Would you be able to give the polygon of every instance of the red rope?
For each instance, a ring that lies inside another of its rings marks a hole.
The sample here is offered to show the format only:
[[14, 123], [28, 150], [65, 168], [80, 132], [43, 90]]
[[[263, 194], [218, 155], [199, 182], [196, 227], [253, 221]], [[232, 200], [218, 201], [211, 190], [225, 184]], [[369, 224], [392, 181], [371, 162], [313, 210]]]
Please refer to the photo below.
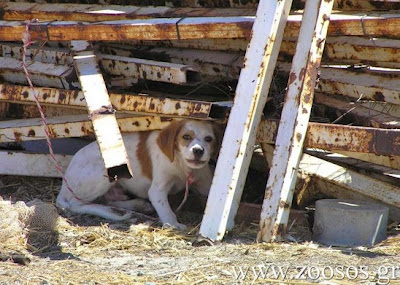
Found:
[[22, 66], [27, 80], [33, 94], [34, 99], [37, 107], [40, 113], [41, 119], [43, 126], [45, 134], [46, 140], [50, 155], [56, 169], [60, 174], [67, 188], [73, 195], [77, 200], [82, 201], [80, 198], [75, 195], [73, 191], [69, 185], [62, 168], [57, 161], [53, 151], [52, 142], [51, 144], [50, 135], [51, 135], [47, 123], [43, 109], [40, 104], [39, 99], [36, 93], [36, 91], [31, 80], [26, 61], [27, 49], [32, 43], [31, 36], [29, 32], [29, 28], [32, 23], [36, 22], [36, 20], [29, 20], [26, 25], [26, 29], [22, 36], [23, 48], [23, 61]]

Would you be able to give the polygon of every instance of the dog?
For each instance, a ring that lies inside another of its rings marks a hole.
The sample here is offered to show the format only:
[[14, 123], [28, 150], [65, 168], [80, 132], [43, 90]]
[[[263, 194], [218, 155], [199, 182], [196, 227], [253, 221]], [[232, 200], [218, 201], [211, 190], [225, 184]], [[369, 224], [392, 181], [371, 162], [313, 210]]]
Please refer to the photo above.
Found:
[[129, 162], [134, 176], [129, 179], [120, 178], [115, 182], [109, 182], [97, 142], [93, 142], [78, 151], [72, 159], [65, 173], [65, 178], [55, 204], [60, 208], [76, 213], [96, 215], [110, 220], [119, 221], [129, 219], [134, 211], [145, 213], [149, 213], [155, 210], [163, 225], [185, 231], [186, 226], [178, 222], [177, 218], [168, 202], [168, 195], [176, 193], [185, 189], [187, 182], [203, 196], [207, 196], [213, 179], [213, 172], [210, 160], [217, 157], [222, 137], [221, 127], [217, 123], [205, 121], [191, 120], [174, 121], [162, 130], [123, 134], [123, 139], [128, 155]]

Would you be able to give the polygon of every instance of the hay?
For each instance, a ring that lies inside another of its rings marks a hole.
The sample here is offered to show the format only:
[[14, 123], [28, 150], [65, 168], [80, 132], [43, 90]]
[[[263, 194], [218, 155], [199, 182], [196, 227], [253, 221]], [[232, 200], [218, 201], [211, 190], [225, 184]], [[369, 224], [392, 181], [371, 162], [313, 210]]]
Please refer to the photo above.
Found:
[[21, 201], [14, 203], [10, 201], [4, 201], [0, 196], [0, 216], [3, 217], [0, 221], [0, 240], [2, 240], [4, 245], [17, 244], [24, 247], [27, 243], [29, 235], [34, 232], [44, 232], [53, 231], [55, 228], [59, 217], [56, 208], [52, 205], [44, 202], [38, 199], [36, 199], [28, 203], [25, 203]]

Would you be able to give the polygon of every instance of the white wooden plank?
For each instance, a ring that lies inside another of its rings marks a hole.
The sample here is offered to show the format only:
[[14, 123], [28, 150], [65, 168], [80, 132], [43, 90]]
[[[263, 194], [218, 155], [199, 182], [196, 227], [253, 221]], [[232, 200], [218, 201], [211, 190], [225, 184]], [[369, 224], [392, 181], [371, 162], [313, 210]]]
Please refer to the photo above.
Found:
[[89, 111], [89, 115], [92, 121], [97, 140], [108, 175], [111, 180], [116, 179], [121, 176], [132, 175], [127, 154], [113, 109], [104, 81], [99, 69], [96, 58], [89, 43], [85, 41], [71, 41], [71, 49], [74, 53], [73, 60]]
[[225, 233], [226, 229], [233, 229], [234, 220], [239, 204], [255, 141], [255, 137], [262, 111], [266, 102], [269, 88], [283, 35], [284, 29], [292, 0], [262, 0], [259, 4], [251, 38], [246, 55], [236, 91], [235, 99], [228, 122], [220, 154], [202, 222], [199, 234], [212, 240], [221, 240]]
[[[38, 176], [47, 177], [56, 177], [61, 178], [60, 174], [54, 166], [54, 162], [48, 154], [27, 153], [23, 152], [5, 151], [0, 151], [0, 175]], [[68, 155], [64, 155], [56, 154], [55, 157], [58, 164], [63, 169], [67, 168], [72, 157], [73, 156]]]
[[296, 50], [293, 60], [292, 70], [289, 75], [288, 89], [286, 95], [278, 131], [273, 159], [266, 188], [260, 222], [260, 231], [257, 239], [268, 242], [278, 240], [285, 234], [297, 176], [297, 167], [299, 163], [305, 138], [313, 100], [314, 88], [317, 76], [317, 69], [320, 63], [329, 22], [329, 18], [333, 5], [333, 1], [322, 1], [307, 1]]

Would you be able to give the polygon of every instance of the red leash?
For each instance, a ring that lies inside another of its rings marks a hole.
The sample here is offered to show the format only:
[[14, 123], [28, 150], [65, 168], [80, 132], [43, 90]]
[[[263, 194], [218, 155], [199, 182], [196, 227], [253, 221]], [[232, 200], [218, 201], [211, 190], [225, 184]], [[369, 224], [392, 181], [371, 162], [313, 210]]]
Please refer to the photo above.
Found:
[[187, 178], [186, 181], [186, 185], [184, 197], [182, 201], [176, 210], [176, 212], [179, 212], [185, 203], [188, 197], [189, 193], [189, 188], [194, 182], [194, 180], [193, 173], [190, 173]]

